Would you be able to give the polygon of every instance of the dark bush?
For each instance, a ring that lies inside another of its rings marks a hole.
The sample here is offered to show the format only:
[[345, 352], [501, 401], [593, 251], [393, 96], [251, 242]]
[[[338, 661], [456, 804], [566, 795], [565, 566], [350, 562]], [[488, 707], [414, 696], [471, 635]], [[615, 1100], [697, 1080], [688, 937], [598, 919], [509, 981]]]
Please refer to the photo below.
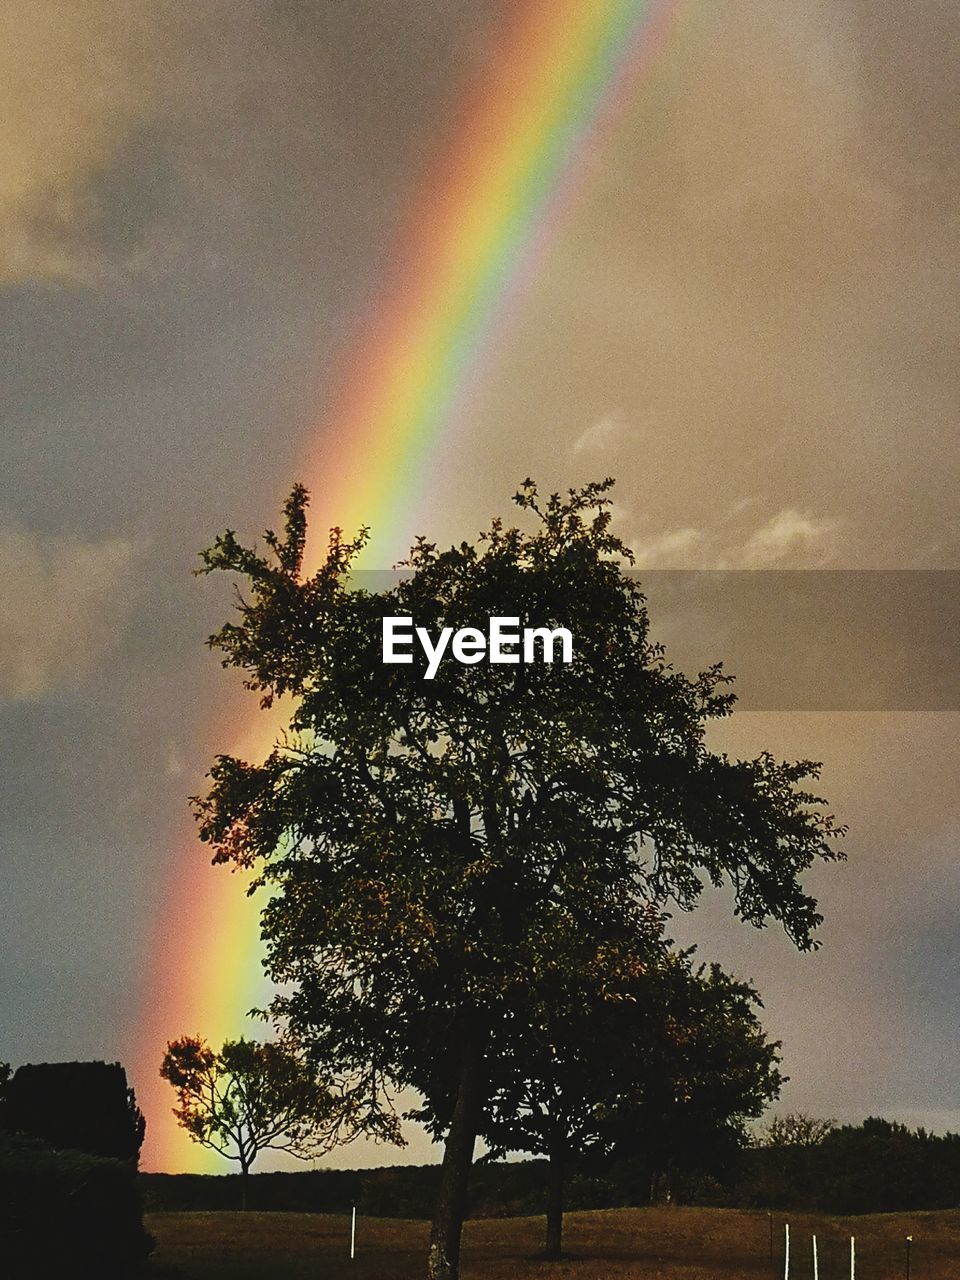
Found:
[[34, 1136], [58, 1149], [67, 1148], [136, 1163], [144, 1137], [145, 1123], [121, 1064], [100, 1062], [64, 1062], [20, 1066], [6, 1086], [5, 1127], [12, 1131]]
[[69, 1276], [83, 1280], [126, 1276], [146, 1257], [153, 1245], [149, 1235], [144, 1231], [135, 1171], [130, 1163], [69, 1150], [56, 1151], [39, 1140], [25, 1136], [0, 1134], [0, 1252], [5, 1280], [51, 1280]]
[[823, 1189], [817, 1204], [836, 1213], [848, 1214], [955, 1207], [960, 1196], [956, 1163], [957, 1144], [955, 1136], [937, 1137], [877, 1118], [871, 1118], [858, 1127], [843, 1127], [830, 1134], [823, 1144], [824, 1164]]

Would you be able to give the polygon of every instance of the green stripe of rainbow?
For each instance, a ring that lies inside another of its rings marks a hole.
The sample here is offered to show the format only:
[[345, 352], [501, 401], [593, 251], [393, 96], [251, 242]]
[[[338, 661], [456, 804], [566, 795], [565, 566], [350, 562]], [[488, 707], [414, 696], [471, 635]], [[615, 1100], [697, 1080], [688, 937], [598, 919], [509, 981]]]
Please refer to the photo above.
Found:
[[[492, 334], [542, 255], [582, 167], [577, 163], [605, 122], [619, 117], [625, 96], [668, 40], [681, 0], [513, 0], [512, 15], [486, 67], [466, 94], [445, 146], [421, 186], [381, 295], [343, 360], [333, 407], [303, 471], [314, 494], [314, 528], [374, 526], [364, 562], [368, 568], [388, 566], [405, 552], [429, 471], [430, 458], [449, 426], [457, 400], [479, 375], [489, 354]], [[167, 1039], [200, 1031], [214, 1044], [244, 1030], [246, 1010], [265, 1000], [255, 906], [223, 868], [210, 868], [195, 841], [186, 840], [187, 851], [178, 856], [174, 900], [162, 928], [176, 935], [176, 945], [157, 937], [150, 1007], [139, 1030], [134, 1077], [148, 1121], [144, 1168], [197, 1169], [223, 1167], [217, 1158], [192, 1145], [170, 1116], [170, 1090], [156, 1075]], [[258, 712], [253, 723], [222, 735], [224, 748], [249, 760], [263, 758], [274, 738], [279, 723]]]

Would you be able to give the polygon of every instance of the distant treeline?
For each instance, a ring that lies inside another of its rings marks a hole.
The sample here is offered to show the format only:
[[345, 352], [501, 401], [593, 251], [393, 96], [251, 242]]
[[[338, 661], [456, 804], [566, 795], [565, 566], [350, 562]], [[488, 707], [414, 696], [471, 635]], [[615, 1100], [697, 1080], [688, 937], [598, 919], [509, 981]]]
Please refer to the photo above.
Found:
[[[767, 1145], [744, 1149], [719, 1169], [674, 1171], [668, 1193], [675, 1203], [749, 1208], [807, 1210], [846, 1214], [960, 1207], [960, 1135], [936, 1136], [879, 1119], [869, 1119], [861, 1125], [829, 1129], [816, 1142]], [[250, 1180], [250, 1209], [346, 1214], [354, 1204], [367, 1216], [429, 1218], [439, 1175], [438, 1165], [254, 1174]], [[471, 1183], [469, 1215], [476, 1217], [531, 1215], [545, 1212], [546, 1161], [497, 1162], [476, 1165]], [[595, 1168], [585, 1161], [570, 1179], [568, 1205], [572, 1210], [644, 1205], [666, 1194], [662, 1177], [655, 1178], [643, 1160], [634, 1158]], [[231, 1210], [237, 1206], [239, 1192], [237, 1176], [140, 1174], [144, 1206], [148, 1210]]]
[[[249, 1209], [265, 1211], [348, 1213], [355, 1204], [362, 1215], [381, 1217], [427, 1218], [431, 1215], [440, 1172], [439, 1164], [419, 1166], [401, 1166], [354, 1170], [309, 1170], [288, 1172], [254, 1173], [249, 1176]], [[470, 1216], [510, 1216], [541, 1212], [547, 1161], [481, 1163], [475, 1169], [471, 1184]], [[240, 1200], [240, 1174], [211, 1175], [140, 1173], [142, 1199], [145, 1211], [204, 1211], [235, 1210]]]
[[733, 1186], [735, 1202], [745, 1207], [809, 1209], [844, 1214], [952, 1208], [960, 1205], [960, 1134], [938, 1136], [872, 1117], [861, 1125], [833, 1128], [818, 1142], [811, 1145], [794, 1144], [772, 1145], [743, 1152], [740, 1173]]

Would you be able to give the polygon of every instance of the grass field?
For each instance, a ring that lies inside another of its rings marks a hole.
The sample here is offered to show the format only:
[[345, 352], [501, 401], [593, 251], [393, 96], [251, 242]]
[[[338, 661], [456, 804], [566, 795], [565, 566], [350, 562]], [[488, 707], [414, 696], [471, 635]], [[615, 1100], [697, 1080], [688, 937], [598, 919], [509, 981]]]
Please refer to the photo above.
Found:
[[[557, 1263], [546, 1263], [536, 1257], [542, 1241], [543, 1218], [484, 1219], [467, 1224], [462, 1280], [611, 1280], [634, 1276], [646, 1280], [711, 1280], [715, 1278], [783, 1276], [783, 1215], [775, 1216], [775, 1268], [769, 1262], [769, 1220], [767, 1214], [724, 1210], [672, 1208], [595, 1211], [568, 1214], [564, 1242], [570, 1256]], [[161, 1280], [344, 1280], [421, 1280], [429, 1226], [423, 1222], [388, 1219], [359, 1219], [357, 1259], [349, 1261], [349, 1219], [340, 1215], [252, 1213], [176, 1213], [148, 1215], [148, 1226], [158, 1240], [149, 1275]], [[914, 1235], [911, 1280], [955, 1280], [960, 1274], [960, 1210], [928, 1213], [867, 1216], [849, 1219], [789, 1214], [792, 1240], [791, 1280], [808, 1280], [812, 1275], [810, 1236], [816, 1231], [820, 1248], [819, 1280], [845, 1280], [849, 1275], [849, 1235], [857, 1238], [857, 1280], [902, 1280], [906, 1234]]]

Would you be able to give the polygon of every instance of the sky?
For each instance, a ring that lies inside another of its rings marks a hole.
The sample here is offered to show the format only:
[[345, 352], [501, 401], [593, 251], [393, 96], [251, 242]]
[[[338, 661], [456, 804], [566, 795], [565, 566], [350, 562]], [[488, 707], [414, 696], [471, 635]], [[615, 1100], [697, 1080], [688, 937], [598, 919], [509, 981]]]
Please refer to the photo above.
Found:
[[[356, 323], [374, 307], [398, 232], [462, 92], [487, 61], [510, 8], [506, 0], [210, 0], [190, 6], [171, 0], [0, 0], [0, 875], [0, 1060], [136, 1059], [148, 984], [146, 957], [193, 823], [187, 803], [246, 702], [203, 642], [230, 610], [228, 584], [192, 576], [198, 551], [227, 525], [252, 538], [271, 522], [307, 458], [326, 448], [334, 372]], [[478, 379], [446, 425], [410, 521], [436, 542], [474, 536], [529, 474], [546, 490], [615, 475], [616, 525], [643, 569], [902, 571], [888, 582], [916, 583], [915, 570], [960, 570], [957, 517], [960, 276], [956, 86], [960, 12], [939, 0], [798, 0], [786, 6], [748, 0], [690, 3], [682, 31], [584, 160], [573, 195]], [[784, 662], [882, 673], [850, 710], [833, 695], [750, 699], [716, 738], [726, 750], [823, 759], [822, 790], [849, 831], [846, 862], [810, 877], [825, 915], [820, 952], [799, 957], [781, 934], [732, 924], [722, 895], [672, 926], [675, 935], [757, 983], [790, 1079], [779, 1107], [855, 1121], [875, 1113], [938, 1129], [960, 1128], [956, 1059], [960, 1002], [957, 695], [955, 631], [941, 631], [935, 659], [902, 639], [915, 613], [905, 586], [840, 626], [836, 604], [812, 612], [781, 652]], [[354, 1146], [327, 1164], [436, 1158], [413, 1128], [404, 1153]], [[933, 693], [913, 705], [901, 696], [901, 673], [934, 663]], [[946, 574], [920, 578], [934, 602], [957, 587]], [[670, 636], [696, 655], [723, 631]], [[744, 689], [762, 655], [736, 648]]]

